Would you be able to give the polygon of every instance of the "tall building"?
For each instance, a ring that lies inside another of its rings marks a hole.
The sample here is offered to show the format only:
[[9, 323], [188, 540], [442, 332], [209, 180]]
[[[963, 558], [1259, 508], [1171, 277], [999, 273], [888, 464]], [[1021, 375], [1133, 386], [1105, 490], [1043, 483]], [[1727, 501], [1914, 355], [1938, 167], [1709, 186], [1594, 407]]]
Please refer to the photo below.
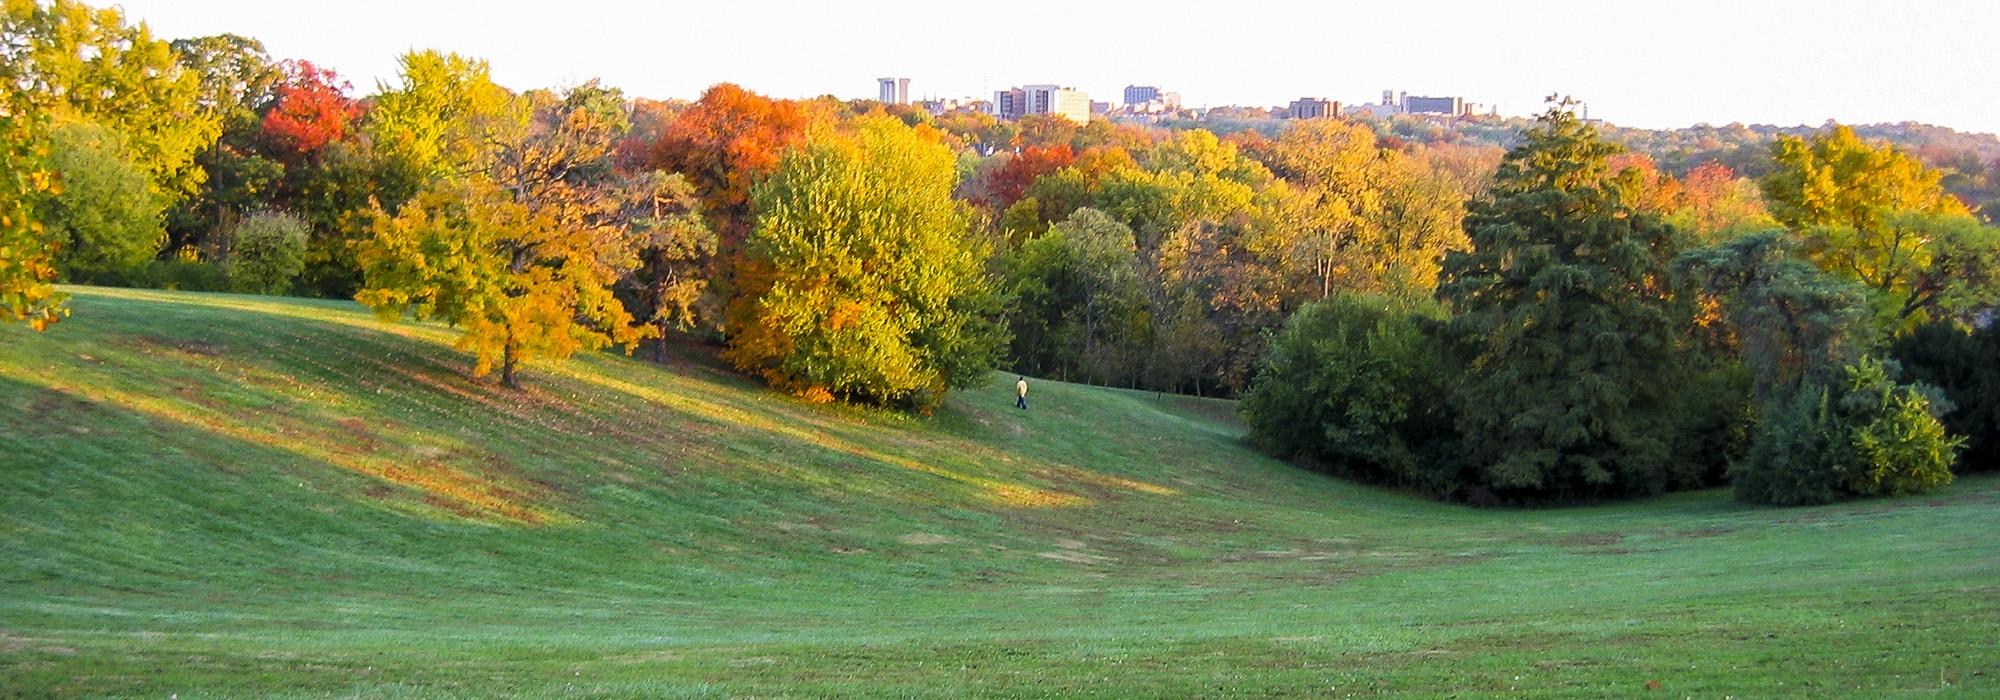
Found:
[[1144, 86], [1130, 85], [1123, 90], [1123, 102], [1127, 105], [1134, 105], [1149, 102], [1161, 98], [1161, 92], [1157, 86]]
[[1324, 98], [1301, 98], [1292, 102], [1288, 107], [1287, 116], [1292, 119], [1313, 119], [1339, 116], [1341, 112], [1341, 104]]
[[1091, 114], [1091, 102], [1087, 94], [1069, 87], [1054, 85], [1028, 85], [994, 92], [993, 114], [1004, 119], [1014, 119], [1033, 114], [1052, 114], [1061, 116], [1079, 124], [1088, 124]]
[[909, 104], [908, 89], [910, 78], [888, 78], [878, 78], [878, 100], [885, 104], [898, 105]]

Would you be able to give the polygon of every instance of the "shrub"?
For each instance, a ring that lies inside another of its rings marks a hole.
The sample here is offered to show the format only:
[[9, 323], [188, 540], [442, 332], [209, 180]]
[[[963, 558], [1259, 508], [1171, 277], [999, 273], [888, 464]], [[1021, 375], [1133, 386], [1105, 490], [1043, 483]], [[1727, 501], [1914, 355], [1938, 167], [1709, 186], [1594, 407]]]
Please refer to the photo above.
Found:
[[1846, 392], [1841, 401], [1841, 413], [1849, 427], [1846, 435], [1855, 457], [1843, 472], [1842, 484], [1849, 492], [1859, 495], [1907, 495], [1950, 483], [1952, 476], [1950, 468], [1964, 439], [1950, 436], [1932, 411], [1932, 403], [1917, 386], [1896, 384], [1891, 377], [1893, 364], [1867, 358], [1848, 368]]
[[1933, 406], [1921, 387], [1894, 382], [1895, 364], [1866, 357], [1845, 369], [1846, 381], [1836, 390], [1812, 385], [1768, 407], [1746, 458], [1729, 469], [1739, 500], [1788, 506], [1827, 503], [1845, 496], [1902, 495], [1920, 492], [1951, 482], [1950, 466], [1963, 440], [1949, 435], [1933, 413]]
[[259, 294], [279, 294], [287, 291], [304, 267], [304, 257], [309, 236], [307, 225], [298, 217], [283, 213], [263, 212], [248, 216], [235, 228], [227, 265], [228, 276], [235, 290]]
[[183, 291], [214, 292], [230, 291], [231, 287], [228, 274], [222, 266], [216, 264], [187, 259], [148, 261], [135, 268], [103, 277], [99, 281], [106, 285]]
[[1331, 470], [1367, 479], [1392, 482], [1450, 495], [1457, 485], [1439, 472], [1452, 461], [1439, 452], [1452, 442], [1452, 418], [1442, 397], [1446, 384], [1443, 360], [1426, 322], [1439, 314], [1433, 305], [1355, 294], [1340, 294], [1302, 307], [1274, 340], [1267, 362], [1241, 403], [1253, 443], [1281, 457], [1306, 457]]
[[1841, 496], [1839, 475], [1853, 461], [1842, 428], [1831, 404], [1829, 391], [1823, 387], [1808, 387], [1789, 398], [1774, 401], [1766, 410], [1745, 458], [1730, 467], [1729, 472], [1737, 499], [1749, 502], [1779, 505], [1809, 505], [1832, 502]]

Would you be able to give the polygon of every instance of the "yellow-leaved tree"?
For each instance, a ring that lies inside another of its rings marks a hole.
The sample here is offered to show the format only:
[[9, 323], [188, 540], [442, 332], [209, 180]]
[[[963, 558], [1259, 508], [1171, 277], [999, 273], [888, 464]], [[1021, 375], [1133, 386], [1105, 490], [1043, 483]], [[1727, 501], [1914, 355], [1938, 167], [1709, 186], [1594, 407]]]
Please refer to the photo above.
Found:
[[[565, 358], [578, 351], [620, 344], [631, 348], [655, 330], [636, 322], [613, 293], [613, 285], [637, 266], [640, 240], [623, 216], [625, 193], [611, 184], [571, 176], [607, 162], [616, 140], [617, 132], [592, 110], [575, 107], [545, 92], [514, 97], [490, 83], [483, 63], [421, 54], [405, 63], [425, 70], [408, 72], [402, 94], [384, 101], [393, 110], [406, 103], [412, 110], [392, 117], [404, 121], [405, 147], [427, 160], [435, 179], [395, 213], [375, 208], [372, 235], [358, 251], [366, 283], [356, 298], [386, 317], [438, 318], [464, 330], [458, 345], [476, 356], [476, 377], [498, 369], [506, 386], [519, 387], [518, 369], [529, 360]], [[452, 119], [433, 125], [419, 113], [424, 105], [452, 105]]]
[[957, 182], [956, 159], [934, 131], [878, 115], [859, 118], [851, 132], [820, 131], [802, 148], [785, 154], [774, 176], [754, 190], [756, 225], [747, 241], [739, 291], [727, 310], [731, 344], [726, 356], [742, 369], [760, 374], [776, 387], [816, 400], [842, 399], [926, 408], [941, 400], [947, 389], [984, 380], [1006, 339], [991, 313], [995, 297], [981, 265], [985, 254], [971, 235], [967, 207], [950, 196]]

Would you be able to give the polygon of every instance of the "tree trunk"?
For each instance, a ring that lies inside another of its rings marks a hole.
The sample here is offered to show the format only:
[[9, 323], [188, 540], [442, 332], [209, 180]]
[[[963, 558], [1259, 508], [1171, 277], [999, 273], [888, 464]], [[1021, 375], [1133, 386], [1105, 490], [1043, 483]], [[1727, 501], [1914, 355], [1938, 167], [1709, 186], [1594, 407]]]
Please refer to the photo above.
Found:
[[503, 385], [512, 389], [520, 389], [517, 373], [517, 360], [514, 342], [510, 331], [508, 340], [503, 347], [502, 378]]

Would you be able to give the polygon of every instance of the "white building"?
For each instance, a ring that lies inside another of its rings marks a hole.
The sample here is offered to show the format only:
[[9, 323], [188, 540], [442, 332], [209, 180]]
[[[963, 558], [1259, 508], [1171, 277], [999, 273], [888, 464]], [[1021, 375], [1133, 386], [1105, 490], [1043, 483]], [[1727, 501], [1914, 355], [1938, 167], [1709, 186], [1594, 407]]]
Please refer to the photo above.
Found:
[[1070, 87], [1046, 84], [1023, 86], [996, 92], [993, 101], [993, 115], [1005, 119], [1014, 119], [1033, 114], [1052, 114], [1061, 116], [1079, 124], [1089, 123], [1091, 112], [1091, 103], [1088, 94]]
[[878, 78], [878, 98], [880, 102], [890, 105], [903, 105], [909, 103], [908, 90], [910, 79], [906, 78], [888, 78]]

